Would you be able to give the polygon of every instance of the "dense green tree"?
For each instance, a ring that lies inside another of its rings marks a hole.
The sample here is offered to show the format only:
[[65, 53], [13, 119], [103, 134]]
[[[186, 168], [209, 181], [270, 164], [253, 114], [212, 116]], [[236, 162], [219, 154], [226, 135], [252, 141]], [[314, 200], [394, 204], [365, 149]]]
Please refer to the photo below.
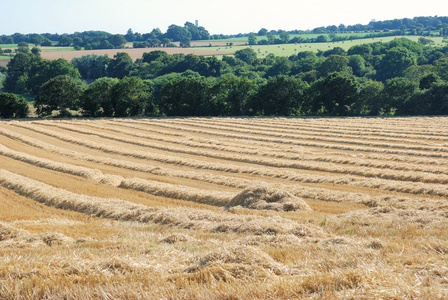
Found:
[[224, 107], [223, 115], [234, 116], [238, 116], [250, 114], [249, 107], [250, 102], [257, 90], [257, 86], [255, 82], [249, 79], [244, 77], [230, 76], [226, 76], [220, 78], [218, 82], [214, 88], [215, 92], [216, 102], [220, 104], [219, 106]]
[[429, 74], [434, 72], [434, 67], [431, 65], [414, 65], [405, 70], [405, 71], [403, 75], [408, 79], [412, 80], [413, 81], [418, 82], [424, 77]]
[[115, 55], [113, 60], [111, 60], [108, 66], [108, 73], [109, 77], [112, 77], [121, 79], [129, 75], [132, 69], [133, 69], [134, 63], [132, 59], [129, 55], [129, 54], [124, 52], [120, 52]]
[[323, 51], [323, 56], [326, 57], [330, 56], [331, 55], [336, 55], [345, 56], [347, 55], [347, 51], [340, 47], [335, 47], [332, 49], [328, 50], [324, 52]]
[[256, 45], [257, 43], [257, 38], [255, 34], [250, 34], [248, 38], [248, 44], [251, 45]]
[[237, 58], [233, 56], [229, 56], [225, 55], [222, 57], [222, 61], [228, 64], [229, 66], [234, 67], [239, 67], [244, 65], [244, 62]]
[[39, 66], [42, 61], [40, 57], [30, 53], [29, 54], [25, 53], [19, 52], [9, 62], [7, 66], [8, 70], [7, 76], [5, 82], [4, 87], [6, 91], [11, 92], [18, 94], [29, 93], [29, 79], [32, 75], [32, 70], [38, 69]]
[[354, 76], [345, 72], [335, 72], [326, 77], [319, 80], [313, 83], [310, 90], [310, 109], [312, 114], [324, 114], [340, 116], [351, 115], [356, 112], [355, 106], [359, 91], [359, 84]]
[[266, 78], [273, 76], [284, 75], [288, 75], [291, 69], [292, 65], [292, 63], [288, 58], [284, 57], [276, 57], [275, 62], [267, 71], [265, 75]]
[[167, 31], [164, 36], [166, 38], [170, 39], [170, 40], [175, 42], [183, 40], [186, 37], [191, 38], [191, 34], [187, 29], [187, 28], [179, 26], [173, 24], [168, 27]]
[[16, 52], [19, 53], [30, 53], [29, 44], [25, 42], [20, 42], [17, 47], [17, 48]]
[[31, 50], [31, 53], [35, 55], [40, 56], [41, 54], [41, 49], [37, 47], [33, 47]]
[[354, 113], [360, 115], [370, 115], [374, 116], [379, 114], [383, 101], [383, 96], [384, 84], [381, 82], [369, 80], [363, 83], [362, 83], [360, 87], [359, 96], [354, 107]]
[[159, 105], [161, 112], [169, 116], [211, 116], [221, 114], [221, 109], [216, 101], [216, 98], [210, 96], [211, 88], [214, 84], [211, 80], [204, 77], [195, 77], [189, 76], [176, 78], [164, 84], [160, 92], [160, 100]]
[[66, 75], [70, 77], [75, 80], [78, 80], [80, 77], [79, 71], [75, 68], [73, 64], [64, 59], [59, 59], [50, 61], [43, 60], [38, 64], [34, 65], [31, 71], [29, 76], [28, 89], [32, 94], [36, 95], [38, 94], [42, 84], [55, 77], [61, 75]]
[[96, 79], [107, 76], [107, 68], [110, 63], [111, 59], [106, 55], [102, 55], [88, 54], [90, 55], [85, 55], [81, 57], [77, 57], [72, 60], [72, 63], [76, 69], [77, 68], [80, 74], [83, 79], [87, 79], [89, 80]]
[[434, 62], [435, 70], [442, 80], [448, 81], [448, 57], [444, 57], [439, 59]]
[[26, 118], [28, 115], [29, 109], [27, 101], [23, 98], [11, 93], [0, 93], [0, 118]]
[[274, 44], [275, 40], [276, 40], [276, 36], [272, 34], [268, 34], [267, 36], [267, 40], [268, 44]]
[[421, 90], [425, 90], [430, 89], [433, 84], [437, 82], [440, 82], [440, 78], [437, 74], [433, 73], [428, 73], [419, 80], [419, 87]]
[[172, 56], [169, 56], [166, 51], [157, 50], [155, 51], [148, 52], [143, 54], [142, 62], [149, 63], [150, 63], [153, 61], [159, 61], [163, 63], [164, 64], [170, 63], [172, 60]]
[[285, 44], [289, 42], [290, 38], [290, 34], [286, 31], [282, 31], [280, 34], [280, 39], [284, 44], [285, 42]]
[[152, 114], [154, 107], [152, 99], [152, 94], [150, 93], [148, 85], [146, 85], [140, 77], [125, 77], [112, 87], [112, 104], [114, 108], [114, 116], [118, 117], [133, 116], [148, 114]]
[[58, 110], [59, 112], [59, 116], [71, 116], [69, 109], [75, 110], [79, 108], [79, 99], [82, 94], [82, 88], [74, 79], [66, 75], [59, 75], [44, 83], [41, 88], [39, 94], [36, 98], [35, 105], [37, 114], [43, 117], [52, 115], [53, 111]]
[[210, 35], [208, 31], [203, 27], [201, 26], [197, 26], [194, 24], [190, 22], [186, 22], [184, 26], [187, 31], [188, 31], [190, 36], [187, 36], [193, 40], [206, 40], [210, 39]]
[[236, 58], [248, 64], [252, 64], [256, 61], [257, 57], [257, 55], [253, 49], [251, 48], [243, 48], [245, 49], [237, 50], [235, 53], [235, 58]]
[[116, 35], [112, 35], [108, 38], [108, 42], [116, 49], [123, 48], [127, 41], [124, 37], [123, 35], [117, 34]]
[[304, 95], [308, 85], [304, 82], [292, 76], [287, 76], [282, 75], [275, 77], [270, 77], [266, 84], [262, 85], [254, 99], [255, 103], [251, 104], [256, 114], [269, 116], [274, 115], [282, 115], [286, 116], [291, 115], [296, 115], [301, 113], [304, 100]]
[[182, 41], [181, 39], [180, 46], [180, 47], [185, 48], [187, 48], [191, 46], [191, 39], [188, 37], [184, 37]]
[[406, 69], [416, 64], [416, 58], [415, 54], [406, 48], [402, 47], [396, 47], [387, 51], [385, 55], [381, 60], [377, 72], [377, 78], [381, 81], [385, 81], [392, 78], [397, 77], [402, 77]]
[[135, 40], [135, 36], [131, 28], [129, 28], [125, 36], [124, 37], [127, 41], [128, 42], [134, 42]]
[[[388, 115], [401, 114], [407, 114], [409, 105], [406, 106], [405, 103], [409, 102], [412, 96], [416, 93], [418, 89], [419, 83], [408, 79], [403, 77], [395, 77], [387, 80], [385, 85], [384, 92], [383, 102], [381, 106], [382, 108], [382, 113]], [[407, 107], [404, 110], [403, 107]]]
[[362, 45], [357, 45], [353, 46], [348, 50], [347, 54], [350, 55], [360, 55], [364, 57], [365, 59], [371, 55], [373, 50], [370, 44], [360, 44]]
[[59, 46], [63, 46], [67, 47], [71, 45], [73, 40], [68, 36], [64, 34], [64, 35], [59, 36], [58, 40], [58, 44]]
[[294, 74], [304, 73], [317, 69], [319, 63], [319, 59], [314, 52], [310, 51], [303, 51], [305, 52], [300, 52], [297, 54], [297, 58], [292, 61], [294, 61], [293, 65], [291, 69], [291, 74], [296, 75]]
[[266, 36], [268, 34], [268, 30], [265, 28], [263, 28], [259, 30], [257, 34], [259, 36]]
[[431, 88], [421, 95], [423, 102], [427, 108], [427, 112], [422, 112], [421, 110], [416, 112], [416, 114], [443, 115], [448, 115], [448, 82], [438, 81], [431, 84]]
[[359, 77], [363, 77], [367, 72], [366, 63], [364, 58], [360, 55], [352, 55], [348, 57], [349, 61], [348, 65], [352, 70], [354, 75]]
[[52, 46], [53, 44], [53, 43], [50, 39], [46, 38], [44, 38], [41, 43], [41, 46]]
[[104, 77], [98, 79], [89, 86], [84, 92], [80, 100], [80, 107], [84, 116], [95, 117], [110, 117], [114, 116], [114, 110], [112, 98], [112, 92], [113, 88], [120, 80], [116, 78], [112, 78]]
[[82, 47], [84, 44], [83, 40], [79, 37], [74, 37], [73, 40], [73, 44], [76, 48], [76, 46]]
[[326, 76], [331, 73], [336, 72], [351, 72], [351, 69], [348, 65], [349, 61], [346, 57], [338, 55], [331, 55], [324, 60], [319, 68], [319, 72], [321, 73], [321, 76]]

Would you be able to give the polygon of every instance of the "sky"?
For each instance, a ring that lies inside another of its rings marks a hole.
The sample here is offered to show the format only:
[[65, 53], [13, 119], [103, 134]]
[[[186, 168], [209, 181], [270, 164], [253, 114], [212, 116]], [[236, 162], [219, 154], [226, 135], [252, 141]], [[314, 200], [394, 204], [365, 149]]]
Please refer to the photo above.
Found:
[[302, 30], [331, 25], [341, 25], [367, 24], [372, 20], [380, 21], [401, 18], [412, 18], [418, 16], [448, 16], [448, 4], [443, 0], [429, 0], [412, 4], [409, 0], [378, 0], [374, 1], [354, 0], [229, 0], [222, 1], [208, 0], [0, 0], [0, 34], [10, 35], [17, 32], [25, 34], [32, 33], [71, 33], [92, 30], [106, 31], [115, 34], [125, 34], [130, 27], [134, 32], [147, 33], [156, 27], [165, 32], [171, 24], [182, 26], [188, 21], [193, 23], [198, 20], [199, 26], [203, 26], [212, 34], [231, 34], [257, 32], [262, 28], [270, 30]]

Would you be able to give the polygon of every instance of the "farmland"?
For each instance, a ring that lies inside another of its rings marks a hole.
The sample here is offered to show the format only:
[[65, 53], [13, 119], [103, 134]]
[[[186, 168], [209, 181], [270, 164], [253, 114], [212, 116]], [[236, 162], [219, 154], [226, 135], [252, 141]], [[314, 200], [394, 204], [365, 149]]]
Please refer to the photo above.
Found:
[[448, 269], [446, 263], [448, 251], [448, 205], [448, 117], [358, 118], [279, 118], [160, 118], [3, 121], [0, 125], [0, 299], [64, 298], [68, 299], [117, 298], [196, 299], [351, 298], [446, 298], [448, 294]]
[[[142, 57], [144, 53], [159, 50], [165, 51], [169, 54], [189, 54], [210, 56], [211, 55], [232, 55], [237, 51], [249, 47], [253, 48], [257, 54], [259, 59], [271, 53], [277, 56], [288, 56], [296, 54], [303, 51], [325, 51], [337, 47], [347, 50], [353, 46], [369, 43], [380, 42], [386, 43], [398, 38], [404, 37], [413, 41], [417, 41], [420, 36], [390, 36], [392, 37], [370, 38], [347, 41], [316, 43], [283, 44], [279, 45], [255, 45], [251, 46], [247, 45], [247, 37], [243, 38], [235, 38], [224, 40], [212, 41], [193, 41], [190, 48], [135, 48], [93, 50], [76, 50], [72, 47], [41, 47], [41, 57], [47, 60], [53, 60], [62, 58], [70, 61], [74, 58], [92, 54], [99, 55], [107, 55], [112, 58], [118, 52], [127, 52], [134, 61]], [[443, 46], [442, 37], [431, 37], [436, 46]], [[6, 66], [9, 60], [10, 56], [0, 56], [0, 65]], [[5, 49], [13, 49], [18, 45], [0, 45]], [[316, 35], [300, 35], [313, 37]], [[260, 36], [260, 41], [264, 38]], [[132, 44], [127, 45], [132, 47]]]

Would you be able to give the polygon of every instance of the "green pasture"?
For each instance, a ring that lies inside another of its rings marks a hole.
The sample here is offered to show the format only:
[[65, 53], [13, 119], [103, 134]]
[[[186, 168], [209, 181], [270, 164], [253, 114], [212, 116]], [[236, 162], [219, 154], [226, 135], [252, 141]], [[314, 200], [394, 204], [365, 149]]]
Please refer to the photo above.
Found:
[[[232, 46], [206, 47], [210, 50], [221, 51], [237, 51], [248, 47], [253, 49], [257, 54], [259, 58], [261, 58], [271, 53], [277, 56], [288, 56], [305, 51], [311, 51], [316, 52], [319, 50], [324, 51], [329, 50], [335, 47], [339, 47], [347, 50], [353, 46], [367, 43], [382, 42], [389, 42], [397, 38], [401, 38], [403, 37], [417, 42], [420, 36], [395, 36], [393, 37], [383, 37], [371, 38], [348, 41], [318, 43], [279, 44], [281, 45], [252, 45]], [[441, 46], [443, 45], [441, 37], [432, 37], [431, 39], [434, 41], [436, 46]]]
[[[245, 37], [234, 37], [227, 39], [206, 40], [201, 42], [218, 42], [216, 41], [223, 42], [245, 42], [249, 41], [247, 36]], [[328, 38], [330, 37], [330, 34], [312, 34], [305, 33], [301, 34], [290, 34], [289, 37], [291, 39], [295, 37], [308, 38], [317, 38], [318, 36], [322, 36], [322, 35]], [[360, 33], [339, 33], [335, 35], [338, 37], [345, 37], [352, 36], [363, 37], [372, 33], [366, 32], [368, 33], [362, 32]], [[257, 37], [257, 41], [267, 40], [267, 36], [255, 36]], [[274, 37], [279, 38], [280, 37], [277, 33]]]
[[0, 44], [0, 48], [4, 49], [9, 48], [17, 48], [17, 44]]
[[42, 52], [57, 52], [70, 51], [74, 51], [76, 50], [72, 47], [50, 47], [52, 48], [45, 49], [41, 49]]

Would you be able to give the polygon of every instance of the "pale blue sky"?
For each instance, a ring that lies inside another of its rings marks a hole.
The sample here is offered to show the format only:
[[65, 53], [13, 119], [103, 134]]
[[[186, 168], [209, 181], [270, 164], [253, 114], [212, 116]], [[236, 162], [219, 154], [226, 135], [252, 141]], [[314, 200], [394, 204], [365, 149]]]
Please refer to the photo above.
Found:
[[321, 26], [345, 24], [352, 25], [357, 23], [366, 24], [372, 19], [381, 20], [420, 16], [448, 16], [448, 5], [445, 0], [427, 0], [416, 3], [400, 0], [378, 0], [374, 1], [354, 0], [230, 0], [219, 1], [209, 0], [69, 0], [0, 0], [0, 34], [27, 33], [72, 33], [76, 31], [99, 30], [124, 34], [130, 27], [135, 32], [146, 33], [157, 27], [165, 32], [168, 26], [172, 24], [183, 26], [185, 22], [199, 20], [199, 25], [204, 27], [212, 34], [231, 34], [255, 32], [262, 28], [291, 30], [295, 29], [304, 30]]

